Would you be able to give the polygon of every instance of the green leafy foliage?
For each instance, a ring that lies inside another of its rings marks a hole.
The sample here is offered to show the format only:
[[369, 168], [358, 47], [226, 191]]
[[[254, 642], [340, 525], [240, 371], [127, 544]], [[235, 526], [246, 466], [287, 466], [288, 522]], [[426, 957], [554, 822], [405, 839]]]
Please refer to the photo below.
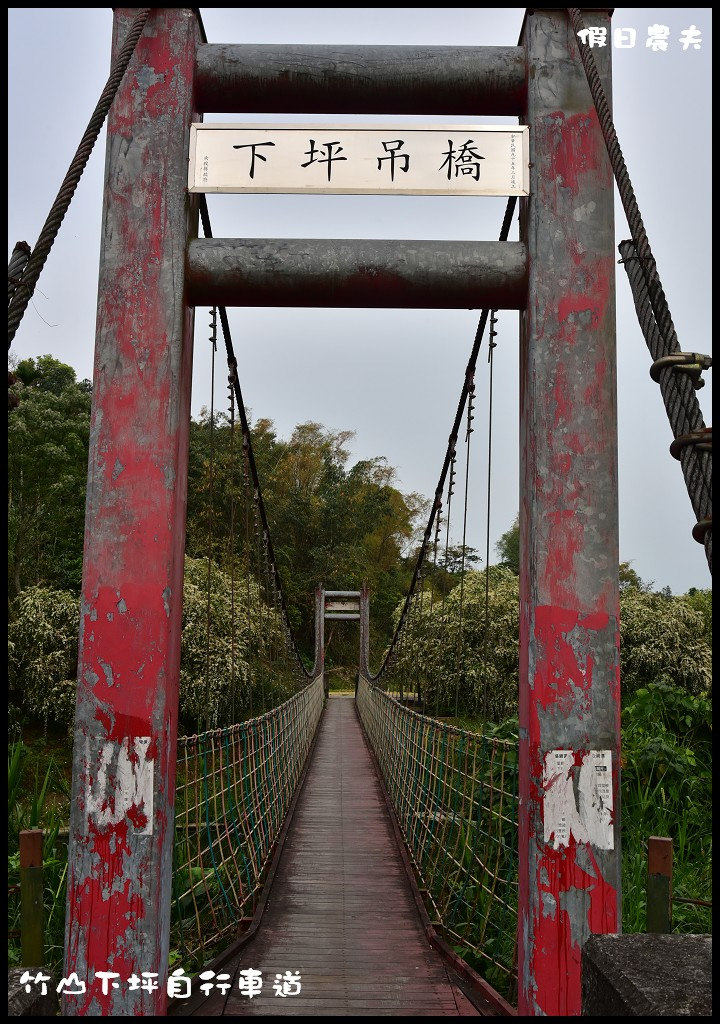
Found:
[[[251, 428], [253, 449], [268, 513], [276, 558], [287, 602], [289, 616], [304, 655], [312, 661], [314, 642], [314, 591], [320, 583], [327, 589], [358, 589], [367, 582], [373, 596], [373, 644], [381, 648], [387, 642], [395, 606], [409, 583], [413, 563], [408, 559], [415, 537], [416, 524], [427, 503], [418, 494], [403, 495], [394, 484], [395, 472], [382, 457], [351, 463], [347, 445], [353, 435], [349, 431], [329, 431], [320, 424], [310, 422], [298, 425], [288, 440], [279, 439], [270, 420], [260, 418]], [[232, 432], [225, 416], [216, 416], [213, 424], [207, 413], [191, 425], [187, 534], [187, 552], [192, 557], [206, 556], [210, 540], [214, 559], [226, 572], [233, 557], [240, 564], [257, 565], [256, 511], [247, 504], [240, 432]], [[357, 633], [348, 628], [334, 632], [328, 664], [357, 661]], [[211, 523], [209, 498], [213, 494]]]
[[18, 399], [18, 406], [10, 412], [8, 424], [8, 565], [10, 594], [16, 596], [28, 585], [80, 592], [91, 395], [89, 381], [77, 382], [72, 368], [47, 355], [21, 361], [14, 370], [17, 382], [13, 390]]
[[[461, 713], [474, 716], [480, 713], [486, 697], [492, 720], [501, 721], [517, 712], [518, 673], [518, 580], [510, 568], [494, 566], [487, 570], [466, 572], [463, 587], [455, 586], [445, 599], [432, 599], [429, 593], [416, 602], [410, 615], [407, 641], [401, 646], [396, 666], [397, 673], [405, 673], [409, 681], [419, 675], [426, 708], [453, 714], [457, 684], [458, 706]], [[486, 576], [489, 572], [489, 616], [485, 617]]]
[[[406, 681], [405, 690], [413, 692], [418, 679], [427, 711], [449, 715], [455, 714], [455, 688], [458, 683], [458, 713], [475, 717], [487, 706], [489, 720], [497, 723], [517, 713], [519, 580], [512, 568], [503, 564], [481, 571], [466, 571], [462, 587], [456, 584], [446, 597], [429, 590], [416, 599], [408, 619], [406, 640], [399, 646], [395, 673]], [[698, 696], [710, 692], [712, 659], [710, 591], [695, 591], [693, 595], [675, 596], [654, 592], [626, 565], [620, 596], [620, 641], [622, 702], [626, 705], [640, 689], [661, 682]], [[485, 611], [486, 579], [488, 591], [488, 617]]]
[[501, 564], [512, 570], [515, 575], [519, 575], [519, 563], [520, 535], [519, 516], [516, 516], [515, 520], [508, 530], [502, 535], [496, 546], [496, 552], [499, 556], [501, 560]]
[[[185, 569], [180, 680], [180, 724], [190, 732], [224, 724], [271, 707], [285, 699], [295, 686], [282, 663], [284, 639], [277, 610], [266, 605], [255, 580], [237, 574], [234, 581], [214, 564], [210, 564], [210, 604], [208, 609], [208, 560], [187, 559]], [[14, 601], [9, 629], [9, 695], [14, 719], [20, 723], [36, 722], [52, 729], [70, 729], [74, 718], [79, 630], [79, 600], [73, 593], [41, 587], [29, 587]]]
[[292, 676], [287, 674], [282, 657], [284, 641], [279, 612], [267, 605], [255, 580], [238, 575], [234, 580], [216, 565], [204, 560], [187, 558], [185, 563], [180, 688], [180, 724], [185, 731], [192, 732], [232, 723], [281, 703], [295, 688]]
[[46, 727], [69, 727], [73, 719], [75, 706], [79, 620], [79, 600], [72, 592], [33, 585], [22, 591], [13, 604], [8, 632], [8, 680], [11, 717], [18, 721], [42, 723]]
[[[659, 683], [638, 689], [622, 713], [622, 766], [623, 928], [627, 931], [644, 931], [646, 919], [647, 840], [651, 835], [672, 838], [674, 847], [673, 894], [692, 899], [712, 900], [712, 705], [708, 696], [690, 694], [681, 688]], [[679, 903], [673, 903], [673, 931], [707, 933], [711, 928], [710, 909]]]
[[635, 586], [622, 588], [620, 599], [621, 655], [621, 683], [623, 698], [626, 701], [641, 688], [656, 683], [664, 683], [680, 687], [690, 693], [698, 695], [709, 691], [712, 677], [712, 655], [711, 634], [707, 628], [703, 611], [696, 608], [686, 596], [676, 597], [650, 592]]

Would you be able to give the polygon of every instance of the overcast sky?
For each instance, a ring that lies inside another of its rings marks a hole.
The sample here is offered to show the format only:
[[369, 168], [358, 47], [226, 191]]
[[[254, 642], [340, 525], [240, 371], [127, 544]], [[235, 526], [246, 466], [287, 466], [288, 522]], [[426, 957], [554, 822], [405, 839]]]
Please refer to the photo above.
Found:
[[[401, 490], [434, 493], [478, 317], [478, 311], [275, 309], [229, 309], [244, 398], [253, 417], [271, 417], [280, 436], [287, 437], [297, 423], [314, 420], [333, 430], [355, 430], [352, 460], [383, 455], [397, 470]], [[616, 8], [612, 26], [637, 30], [634, 48], [613, 48], [614, 121], [682, 348], [710, 353], [711, 9]], [[105, 83], [110, 65], [112, 9], [28, 9], [9, 9], [9, 203], [8, 256], [21, 238], [33, 246]], [[672, 437], [658, 388], [649, 377], [650, 356], [637, 323], [625, 272], [618, 266], [617, 287], [620, 528], [620, 553], [642, 577], [677, 593], [711, 584], [703, 550], [690, 536], [694, 518], [680, 468], [668, 451]], [[215, 237], [304, 237], [495, 240], [507, 200], [496, 198], [228, 195], [208, 197]], [[209, 43], [516, 45], [525, 9], [439, 8], [201, 8]], [[73, 366], [81, 379], [92, 375], [105, 139], [103, 129], [11, 350], [18, 359], [47, 353]], [[518, 314], [502, 312], [495, 360], [491, 550], [518, 510]], [[487, 361], [482, 353], [476, 378], [478, 400], [473, 438], [468, 543], [485, 552], [487, 445]], [[192, 414], [210, 403], [210, 382], [207, 310], [197, 309]], [[670, 28], [667, 51], [646, 47], [649, 25]], [[205, 117], [205, 121], [293, 120], [287, 117], [243, 113]], [[681, 32], [693, 26], [700, 32], [700, 48], [682, 49]], [[699, 396], [706, 423], [710, 423], [711, 373]], [[616, 239], [630, 237], [620, 202], [616, 202]], [[468, 119], [420, 116], [402, 122], [467, 123]], [[225, 395], [226, 368], [218, 364], [215, 394]], [[349, 124], [358, 119], [329, 112], [325, 120]], [[511, 118], [481, 118], [476, 123], [514, 123]], [[373, 115], [366, 122], [398, 121]]]

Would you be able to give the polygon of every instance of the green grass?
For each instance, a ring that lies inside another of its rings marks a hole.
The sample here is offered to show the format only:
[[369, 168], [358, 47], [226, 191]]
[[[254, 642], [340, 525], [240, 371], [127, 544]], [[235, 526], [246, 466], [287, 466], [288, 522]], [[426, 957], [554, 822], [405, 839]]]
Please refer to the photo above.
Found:
[[[8, 754], [8, 887], [19, 883], [19, 835], [22, 830], [40, 828], [44, 830], [43, 863], [45, 939], [45, 965], [55, 977], [59, 978], [63, 968], [67, 864], [67, 845], [60, 837], [61, 830], [67, 827], [70, 803], [71, 747], [66, 737], [50, 738], [40, 734], [29, 733], [27, 742], [17, 741], [10, 746]], [[21, 965], [21, 946], [19, 936], [12, 934], [20, 929], [20, 907], [19, 892], [13, 891], [8, 893], [8, 967]]]

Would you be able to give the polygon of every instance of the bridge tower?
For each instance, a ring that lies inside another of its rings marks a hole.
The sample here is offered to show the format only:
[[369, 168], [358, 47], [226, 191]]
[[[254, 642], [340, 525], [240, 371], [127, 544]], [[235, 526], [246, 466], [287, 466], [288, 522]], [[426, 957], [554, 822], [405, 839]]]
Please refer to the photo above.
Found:
[[[94, 971], [158, 975], [158, 989], [128, 992], [128, 986], [64, 1000], [68, 1015], [164, 1015], [166, 998], [187, 466], [194, 305], [223, 304], [357, 305], [520, 309], [521, 771], [519, 962], [521, 1015], [578, 1015], [580, 954], [588, 933], [617, 931], [620, 865], [618, 784], [619, 752], [618, 567], [615, 374], [613, 195], [612, 175], [566, 9], [527, 9], [519, 46], [442, 48], [350, 47], [352, 59], [338, 63], [332, 47], [277, 48], [206, 45], [195, 9], [153, 9], [109, 116], [84, 558], [69, 869], [66, 970], [89, 982]], [[213, 245], [197, 238], [197, 199], [187, 192], [189, 128], [205, 111], [326, 112], [331, 103], [334, 112], [519, 116], [530, 128], [531, 195], [522, 203], [521, 240], [493, 248], [457, 243], [283, 243], [283, 273], [241, 241]], [[120, 49], [136, 9], [114, 8], [114, 54]], [[588, 25], [608, 27], [609, 9], [583, 10]], [[608, 89], [610, 47], [595, 52]]]

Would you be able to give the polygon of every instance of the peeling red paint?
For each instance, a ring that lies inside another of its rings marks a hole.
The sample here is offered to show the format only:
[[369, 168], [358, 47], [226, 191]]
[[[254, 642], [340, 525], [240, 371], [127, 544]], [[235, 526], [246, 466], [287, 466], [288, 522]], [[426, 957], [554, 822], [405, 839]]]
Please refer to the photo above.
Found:
[[559, 365], [557, 369], [557, 378], [552, 392], [555, 405], [554, 424], [557, 428], [561, 421], [567, 420], [572, 410], [572, 405], [569, 387], [562, 365]]
[[569, 913], [561, 907], [561, 896], [577, 889], [587, 894], [588, 902], [587, 925], [590, 933], [605, 933], [617, 931], [617, 891], [603, 879], [590, 845], [583, 843], [583, 849], [592, 861], [594, 875], [587, 872], [577, 864], [578, 846], [571, 837], [570, 847], [555, 850], [547, 847], [538, 863], [536, 882], [539, 892], [550, 897], [555, 906], [555, 914], [545, 914], [540, 903], [535, 921], [535, 947], [531, 969], [541, 992], [540, 1008], [546, 1016], [581, 1016], [581, 948], [573, 931]]
[[[567, 719], [589, 717], [592, 728], [593, 675], [595, 667], [593, 634], [605, 632], [612, 624], [610, 617], [604, 610], [585, 614], [562, 607], [538, 606], [535, 610], [534, 644], [537, 654], [533, 683], [523, 720], [528, 723], [528, 742], [521, 745], [521, 755], [528, 763], [528, 799], [535, 807], [527, 816], [529, 828], [520, 841], [537, 843], [539, 848], [534, 881], [540, 900], [535, 905], [532, 926], [534, 938], [529, 969], [537, 987], [537, 1003], [543, 1014], [551, 1016], [581, 1015], [580, 971], [581, 967], [581, 948], [577, 938], [578, 921], [572, 922], [568, 911], [561, 907], [561, 896], [574, 890], [585, 893], [588, 901], [587, 928], [589, 933], [615, 932], [618, 926], [617, 893], [613, 885], [604, 879], [591, 845], [582, 843], [582, 852], [592, 863], [593, 873], [586, 872], [577, 862], [579, 846], [571, 835], [568, 847], [553, 848], [542, 839], [543, 807], [543, 748], [541, 713]], [[585, 746], [577, 745], [573, 748], [575, 764], [580, 765], [583, 755], [593, 748], [591, 733]], [[619, 782], [614, 758], [613, 789], [616, 801]], [[521, 875], [520, 897], [522, 906], [528, 883]], [[524, 633], [529, 627], [528, 618], [524, 616], [521, 627]], [[530, 825], [536, 820], [541, 828], [539, 833]], [[578, 656], [578, 649], [586, 654], [584, 660]]]
[[568, 189], [574, 198], [580, 193], [582, 176], [606, 166], [606, 155], [596, 113], [593, 109], [589, 111], [567, 116], [561, 111], [552, 112], [544, 117], [545, 139], [538, 144], [550, 155], [548, 185]]
[[[97, 1003], [103, 1015], [113, 1015], [112, 990], [104, 997], [100, 985], [90, 984], [97, 969], [118, 972], [124, 982], [134, 972], [138, 973], [138, 966], [132, 957], [122, 953], [129, 934], [135, 932], [146, 915], [145, 906], [139, 897], [130, 895], [131, 879], [122, 882], [124, 871], [123, 858], [131, 853], [128, 837], [128, 824], [124, 821], [101, 831], [91, 824], [86, 842], [97, 858], [99, 870], [93, 877], [78, 881], [72, 876], [69, 885], [69, 899], [75, 906], [92, 907], [91, 916], [83, 923], [79, 917], [71, 923], [69, 956], [77, 946], [79, 938], [78, 932], [82, 927], [86, 945], [85, 961], [93, 973], [88, 979], [88, 993]], [[66, 1009], [79, 1009], [76, 996], [74, 1000], [66, 999]], [[109, 955], [107, 939], [110, 934], [114, 937], [114, 951]], [[153, 965], [141, 969], [153, 971]], [[129, 949], [133, 945], [130, 934]]]
[[113, 709], [111, 713], [106, 712], [103, 708], [99, 708], [96, 713], [97, 720], [103, 724], [107, 739], [119, 742], [126, 738], [132, 739], [149, 736], [153, 730], [151, 724], [148, 720], [137, 718], [136, 716], [119, 713]]
[[[192, 312], [184, 303], [184, 255], [187, 242], [186, 141], [192, 119], [192, 88], [198, 27], [189, 9], [153, 9], [110, 113], [91, 432], [72, 815], [68, 895], [69, 929], [66, 967], [88, 983], [87, 995], [65, 1000], [65, 1015], [165, 1015], [165, 978], [159, 978], [158, 992], [127, 992], [127, 977], [160, 970], [167, 949], [169, 906], [165, 905], [170, 879], [175, 762], [192, 349]], [[115, 8], [114, 53], [123, 41], [136, 10]], [[97, 969], [120, 972], [123, 986], [104, 995], [92, 976]]]
[[[546, 93], [533, 83], [546, 81], [549, 73], [568, 75], [568, 68], [554, 65], [558, 52], [576, 53], [576, 43], [562, 15], [535, 10], [526, 20], [524, 43], [528, 46], [532, 179], [524, 234], [529, 246], [530, 290], [521, 351], [521, 443], [522, 447], [520, 623], [520, 740], [519, 1015], [580, 1016], [580, 948], [587, 933], [617, 930], [617, 881], [605, 877], [592, 847], [571, 834], [568, 846], [544, 842], [544, 756], [552, 750], [572, 750], [576, 766], [597, 746], [598, 728], [613, 751], [613, 795], [617, 802], [617, 757], [619, 730], [619, 663], [617, 659], [616, 480], [614, 465], [614, 259], [612, 232], [600, 232], [612, 217], [612, 175], [594, 110], [570, 112], [545, 109]], [[584, 86], [584, 74], [579, 67], [573, 85], [558, 81], [558, 94], [575, 97]], [[599, 543], [606, 534], [609, 548], [603, 553]]]
[[[533, 687], [533, 699], [530, 706], [530, 732], [539, 742], [540, 736], [540, 724], [537, 716], [539, 707], [546, 711], [550, 707], [562, 714], [574, 714], [580, 701], [588, 711], [592, 685], [593, 657], [589, 655], [584, 665], [579, 662], [575, 648], [568, 638], [569, 633], [577, 631], [587, 634], [583, 646], [588, 652], [592, 651], [592, 633], [606, 630], [611, 618], [603, 612], [587, 615], [557, 607], [539, 606], [535, 610], [535, 625], [534, 638], [538, 654]], [[542, 774], [542, 762], [540, 758], [537, 765], [541, 778]]]
[[586, 388], [583, 396], [586, 403], [595, 408], [599, 408], [602, 401], [603, 390], [606, 384], [607, 370], [607, 359], [601, 358], [595, 364], [593, 377]]

